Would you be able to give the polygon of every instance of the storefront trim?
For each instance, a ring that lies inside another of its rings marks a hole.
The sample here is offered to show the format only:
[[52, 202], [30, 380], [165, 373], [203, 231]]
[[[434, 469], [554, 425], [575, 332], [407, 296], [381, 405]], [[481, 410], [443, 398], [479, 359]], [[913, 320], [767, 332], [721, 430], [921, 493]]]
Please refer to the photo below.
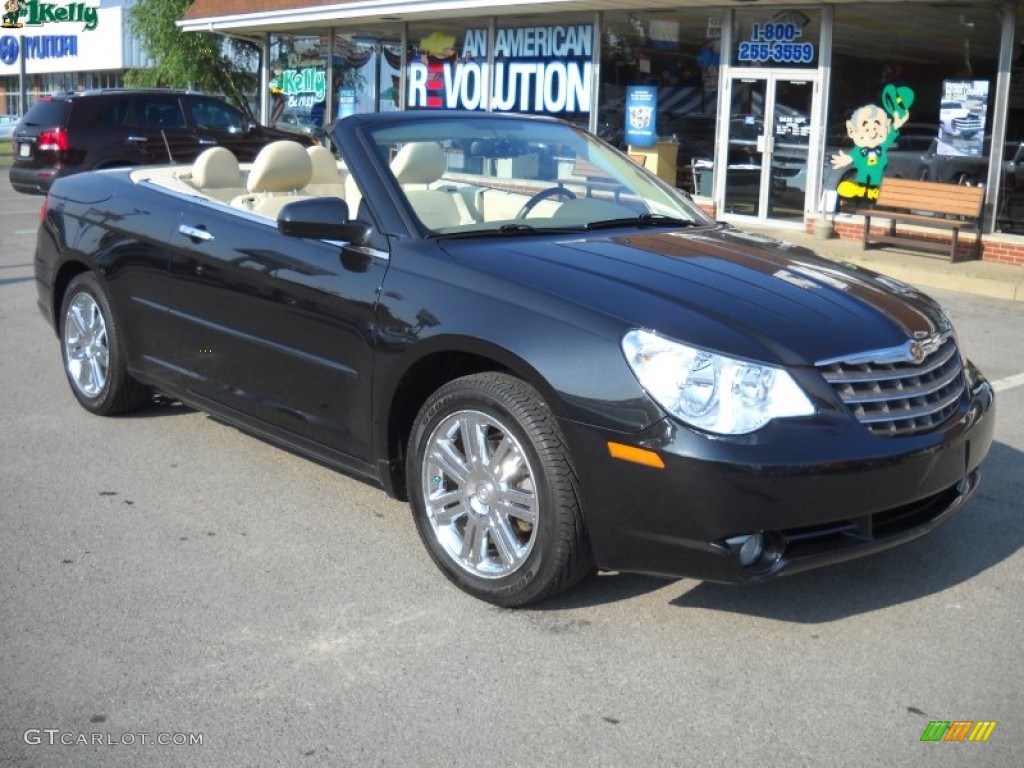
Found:
[[[406, 52], [410, 43], [409, 22], [451, 24], [472, 14], [479, 29], [486, 18], [488, 46], [485, 66], [480, 66], [481, 98], [472, 102], [482, 110], [493, 111], [496, 39], [507, 12], [560, 18], [589, 5], [594, 29], [586, 123], [593, 133], [606, 126], [601, 115], [602, 96], [601, 48], [607, 15], [604, 1], [595, 5], [572, 0], [539, 3], [522, 0], [489, 7], [487, 16], [478, 15], [481, 7], [471, 0], [396, 1], [319, 4], [292, 9], [239, 12], [240, 4], [228, 4], [229, 15], [216, 15], [214, 3], [200, 0], [179, 24], [182, 29], [222, 32], [258, 29], [265, 33], [300, 34], [330, 25], [331, 35], [344, 31], [346, 22], [393, 24], [402, 32], [399, 109], [408, 108], [409, 73]], [[809, 125], [804, 185], [803, 226], [809, 230], [829, 219], [844, 237], [849, 217], [835, 215], [821, 188], [829, 172], [829, 153], [837, 154], [836, 144], [849, 151], [849, 146], [828, 138], [830, 98], [834, 86], [834, 35], [838, 9], [849, 8], [856, 3], [840, 1], [836, 4], [794, 4], [793, 9], [817, 13], [816, 67], [798, 68], [772, 56], [777, 64], [766, 66], [735, 66], [736, 24], [746, 10], [701, 6], [710, 16], [721, 17], [720, 65], [717, 77], [718, 93], [714, 180], [711, 197], [700, 200], [724, 217], [725, 213], [729, 127], [736, 78], [748, 75], [751, 79], [788, 82], [790, 100], [794, 84], [803, 88], [801, 95], [813, 87], [813, 97], [799, 128]], [[992, 73], [993, 59], [986, 66], [993, 91], [989, 108], [990, 132], [985, 135], [991, 147], [1002, 147], [1009, 133], [1007, 127], [1010, 111], [1012, 61], [1019, 3], [1005, 2], [999, 5], [976, 4], [979, 10], [999, 10], [1002, 20], [997, 70]], [[982, 232], [989, 237], [999, 224], [995, 212], [999, 210], [1002, 172], [997, 148], [983, 175], [988, 191]], [[631, 3], [614, 11], [615, 16], [635, 8], [638, 14], [696, 7], [691, 3], [677, 4], [653, 0], [642, 5]], [[999, 248], [991, 251], [992, 257], [1024, 264], [1024, 237], [1019, 258], [1008, 251], [1002, 240], [1015, 240], [1015, 235], [999, 236]], [[758, 205], [758, 223], [778, 223], [766, 202], [763, 186]], [[787, 215], [793, 216], [792, 226], [800, 226], [798, 197], [787, 203]], [[905, 2], [908, 14], [913, 14], [914, 2]], [[767, 96], [763, 103], [769, 106], [776, 93]], [[983, 245], [982, 254], [988, 259], [990, 249]], [[797, 105], [787, 102], [787, 115]], [[750, 216], [734, 215], [739, 220], [750, 221]], [[772, 5], [770, 11], [787, 7]], [[765, 131], [766, 143], [773, 138]], [[833, 108], [845, 107], [834, 101]]]

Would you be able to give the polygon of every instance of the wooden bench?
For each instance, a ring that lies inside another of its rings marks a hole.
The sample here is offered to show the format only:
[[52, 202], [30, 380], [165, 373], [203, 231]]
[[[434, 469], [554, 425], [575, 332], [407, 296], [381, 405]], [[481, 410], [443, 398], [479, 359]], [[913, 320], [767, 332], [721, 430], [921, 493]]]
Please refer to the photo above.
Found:
[[613, 181], [604, 170], [584, 158], [576, 156], [571, 172], [574, 182], [586, 187], [586, 197], [592, 197], [595, 189], [614, 192], [614, 200], [618, 200], [622, 187], [621, 183]]
[[[947, 243], [927, 239], [923, 233], [905, 231], [897, 235], [896, 222], [907, 222], [951, 231], [951, 241], [948, 247], [949, 260], [955, 263], [959, 232], [962, 228], [976, 233], [976, 244], [980, 245], [980, 222], [985, 188], [979, 187], [892, 178], [885, 178], [882, 183], [875, 206], [871, 208], [857, 208], [852, 212], [864, 216], [863, 243], [864, 250], [873, 245], [905, 245], [909, 239], [918, 248], [939, 253], [947, 252]], [[872, 217], [890, 219], [887, 235], [871, 237], [870, 229]]]

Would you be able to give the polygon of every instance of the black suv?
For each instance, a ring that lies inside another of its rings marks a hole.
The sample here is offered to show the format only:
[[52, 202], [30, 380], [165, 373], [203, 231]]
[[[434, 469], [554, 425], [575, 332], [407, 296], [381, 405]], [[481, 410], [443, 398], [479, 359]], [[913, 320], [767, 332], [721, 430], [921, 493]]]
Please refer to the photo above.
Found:
[[46, 193], [55, 178], [89, 170], [111, 167], [191, 162], [206, 148], [217, 145], [230, 149], [242, 162], [251, 161], [266, 143], [280, 139], [296, 139], [296, 134], [263, 127], [250, 122], [239, 110], [220, 99], [194, 92], [162, 90], [108, 89], [45, 97], [30, 108], [15, 130], [12, 142], [14, 158], [9, 180], [16, 191], [27, 193]]

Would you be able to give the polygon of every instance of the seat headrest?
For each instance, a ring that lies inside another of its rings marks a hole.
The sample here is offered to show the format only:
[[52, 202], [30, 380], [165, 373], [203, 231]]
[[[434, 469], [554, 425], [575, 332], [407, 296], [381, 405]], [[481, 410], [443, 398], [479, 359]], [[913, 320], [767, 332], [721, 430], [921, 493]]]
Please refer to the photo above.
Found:
[[441, 178], [445, 170], [445, 161], [443, 151], [439, 144], [432, 142], [411, 142], [402, 147], [390, 164], [391, 170], [400, 184], [429, 184]]
[[237, 187], [243, 186], [242, 177], [237, 159], [232, 152], [223, 147], [216, 146], [203, 151], [196, 159], [193, 166], [191, 179], [194, 184], [201, 188], [214, 188]]
[[305, 148], [312, 162], [312, 172], [311, 183], [327, 184], [332, 183], [340, 183], [341, 179], [339, 174], [336, 160], [332, 152], [322, 145], [316, 145]]
[[269, 193], [285, 192], [300, 189], [308, 184], [312, 175], [312, 161], [302, 145], [294, 141], [285, 140], [273, 142], [262, 148], [253, 164], [248, 177], [247, 189], [251, 193]]

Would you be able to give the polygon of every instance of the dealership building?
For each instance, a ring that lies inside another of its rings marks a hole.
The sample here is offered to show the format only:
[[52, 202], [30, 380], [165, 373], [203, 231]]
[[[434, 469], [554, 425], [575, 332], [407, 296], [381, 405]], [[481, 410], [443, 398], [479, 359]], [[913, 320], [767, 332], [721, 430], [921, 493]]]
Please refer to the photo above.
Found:
[[828, 221], [845, 236], [859, 235], [859, 217], [845, 213], [834, 192], [843, 175], [831, 167], [833, 155], [858, 153], [846, 123], [860, 107], [871, 105], [901, 119], [900, 137], [887, 149], [887, 175], [985, 186], [982, 258], [1024, 264], [1024, 3], [982, 1], [783, 3], [759, 0], [722, 4], [668, 0], [563, 0], [480, 3], [475, 0], [195, 0], [180, 23], [184, 30], [206, 30], [253, 39], [266, 49], [264, 121], [276, 110], [302, 111], [316, 104], [325, 116], [396, 109], [517, 111], [560, 116], [584, 126], [626, 149], [628, 119], [653, 121], [654, 145], [629, 149], [723, 220], [813, 229]]
[[[886, 175], [985, 186], [981, 257], [1024, 265], [1024, 3], [982, 1], [783, 3], [753, 0], [722, 5], [675, 0], [564, 0], [500, 2], [484, 6], [473, 0], [195, 0], [180, 23], [185, 31], [211, 31], [256, 42], [263, 50], [261, 118], [264, 123], [318, 123], [351, 113], [402, 109], [515, 111], [558, 116], [586, 127], [633, 154], [722, 219], [812, 230], [828, 223], [845, 236], [859, 236], [860, 220], [835, 195], [842, 179], [854, 180], [861, 163], [836, 171], [831, 160], [841, 153], [873, 159], [848, 136], [847, 121], [866, 105], [901, 119], [900, 136], [886, 150]], [[21, 29], [0, 28], [0, 96], [4, 112], [17, 112], [22, 85], [30, 101], [47, 92], [122, 85], [125, 70], [146, 64], [127, 24], [127, 2], [46, 3], [24, 0]], [[629, 120], [647, 123], [650, 147], [630, 143]]]
[[4, 25], [0, 30], [0, 114], [19, 114], [24, 111], [20, 102], [24, 94], [24, 110], [43, 95], [55, 92], [122, 86], [126, 70], [146, 66], [148, 60], [131, 31], [126, 18], [130, 0], [115, 2], [41, 2], [37, 0], [23, 0], [19, 27]]

